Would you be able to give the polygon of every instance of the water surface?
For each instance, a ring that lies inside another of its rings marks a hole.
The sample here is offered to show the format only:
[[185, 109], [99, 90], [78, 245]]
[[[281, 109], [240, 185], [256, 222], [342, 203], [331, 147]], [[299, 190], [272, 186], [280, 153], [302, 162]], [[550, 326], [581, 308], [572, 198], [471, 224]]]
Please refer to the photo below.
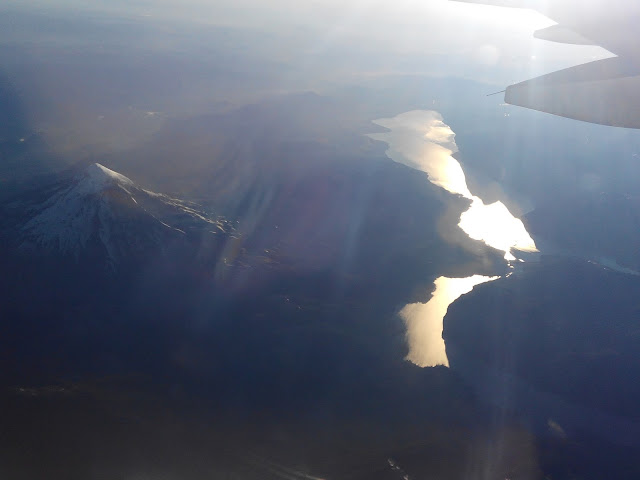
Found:
[[[379, 119], [372, 122], [388, 129], [385, 133], [369, 134], [371, 138], [388, 143], [387, 156], [397, 162], [426, 173], [429, 181], [453, 194], [461, 195], [471, 201], [469, 208], [461, 214], [458, 225], [469, 237], [504, 252], [504, 258], [508, 261], [517, 260], [512, 251], [537, 252], [536, 246], [521, 220], [513, 216], [502, 202], [495, 202], [487, 205], [481, 198], [472, 194], [468, 187], [463, 169], [453, 155], [458, 150], [455, 140], [455, 133], [445, 124], [441, 115], [434, 111], [413, 110], [390, 118]], [[399, 312], [407, 328], [408, 360], [421, 367], [431, 367], [439, 365], [449, 366], [445, 343], [442, 337], [443, 323], [448, 308], [456, 299], [472, 290], [476, 285], [494, 280], [500, 277], [473, 275], [465, 278], [438, 277], [435, 281], [435, 289], [430, 300], [425, 303], [408, 304]]]
[[415, 110], [401, 114], [395, 117], [376, 120], [372, 123], [388, 128], [388, 132], [369, 134], [371, 138], [385, 142], [389, 147], [386, 153], [393, 160], [426, 173], [430, 182], [445, 189], [451, 193], [460, 195], [471, 200], [471, 206], [462, 214], [458, 225], [470, 238], [484, 242], [488, 245], [504, 252], [506, 260], [515, 260], [512, 250], [531, 252], [537, 251], [535, 243], [526, 230], [521, 220], [513, 216], [501, 201], [486, 205], [481, 198], [472, 194], [467, 185], [464, 172], [460, 164], [452, 155], [458, 151], [455, 141], [455, 133], [444, 123], [440, 114], [434, 111]]
[[456, 299], [472, 290], [476, 285], [500, 278], [477, 275], [464, 278], [456, 278], [440, 277], [435, 280], [435, 290], [430, 300], [426, 303], [415, 303], [406, 305], [400, 312], [400, 316], [404, 320], [407, 330], [407, 337], [409, 348], [408, 360], [421, 367], [432, 367], [440, 365], [449, 366], [444, 340], [442, 336], [443, 330], [443, 321], [449, 307]]

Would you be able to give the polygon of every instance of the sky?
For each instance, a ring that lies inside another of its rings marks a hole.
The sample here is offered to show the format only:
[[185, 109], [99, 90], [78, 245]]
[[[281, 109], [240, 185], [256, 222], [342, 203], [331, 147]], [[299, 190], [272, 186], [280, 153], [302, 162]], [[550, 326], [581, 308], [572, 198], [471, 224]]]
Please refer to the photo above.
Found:
[[[533, 31], [552, 25], [552, 21], [533, 11], [453, 2], [445, 0], [402, 0], [391, 2], [379, 0], [359, 0], [348, 2], [333, 0], [298, 2], [287, 0], [264, 1], [260, 0], [111, 0], [96, 0], [89, 2], [77, 0], [5, 0], [5, 6], [23, 10], [83, 13], [124, 17], [157, 24], [173, 23], [201, 28], [205, 26], [223, 26], [287, 36], [292, 41], [283, 49], [300, 50], [306, 57], [339, 55], [347, 51], [366, 56], [377, 53], [400, 56], [405, 60], [400, 71], [396, 61], [388, 70], [395, 73], [430, 73], [427, 57], [438, 56], [451, 57], [451, 68], [437, 71], [441, 75], [465, 75], [457, 65], [464, 64], [467, 73], [477, 79], [493, 83], [515, 82], [537, 75], [610, 55], [601, 48], [553, 44], [532, 38]], [[299, 61], [299, 54], [289, 57]], [[273, 56], [284, 54], [273, 51]]]

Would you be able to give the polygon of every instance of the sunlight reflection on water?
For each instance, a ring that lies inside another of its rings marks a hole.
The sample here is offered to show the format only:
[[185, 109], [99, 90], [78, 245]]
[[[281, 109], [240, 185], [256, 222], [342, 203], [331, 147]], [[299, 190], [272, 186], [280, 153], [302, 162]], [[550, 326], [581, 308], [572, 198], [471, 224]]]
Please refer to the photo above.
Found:
[[[486, 205], [482, 199], [470, 193], [462, 167], [452, 155], [458, 150], [455, 140], [455, 133], [444, 123], [440, 114], [434, 111], [415, 110], [401, 114], [395, 117], [376, 120], [372, 122], [390, 130], [386, 132], [372, 134], [368, 137], [388, 143], [387, 155], [393, 160], [426, 173], [431, 183], [471, 200], [471, 205], [461, 216], [458, 225], [470, 238], [481, 241], [490, 246], [504, 252], [504, 258], [509, 261], [515, 260], [512, 249], [529, 252], [538, 252], [535, 243], [526, 230], [521, 220], [513, 216], [501, 201]], [[406, 325], [409, 350], [408, 360], [421, 367], [442, 365], [449, 366], [445, 345], [442, 335], [444, 317], [450, 304], [463, 295], [471, 291], [476, 285], [500, 278], [475, 275], [465, 278], [454, 278], [440, 277], [435, 280], [435, 291], [427, 303], [408, 304], [399, 312]]]
[[379, 119], [372, 122], [390, 130], [389, 132], [370, 134], [371, 138], [383, 141], [389, 145], [387, 155], [393, 160], [426, 173], [431, 183], [437, 185], [454, 194], [458, 194], [473, 201], [468, 210], [461, 215], [459, 226], [471, 238], [482, 241], [492, 247], [505, 252], [505, 259], [514, 260], [512, 249], [530, 252], [537, 252], [535, 243], [526, 230], [521, 220], [514, 217], [501, 201], [486, 206], [482, 200], [472, 194], [467, 185], [465, 175], [458, 161], [451, 156], [458, 150], [455, 140], [455, 134], [437, 112], [416, 110], [404, 113], [392, 118]]
[[420, 303], [408, 304], [401, 310], [400, 315], [406, 324], [409, 349], [407, 360], [421, 367], [431, 367], [439, 365], [449, 366], [444, 340], [442, 336], [444, 317], [450, 304], [463, 295], [471, 291], [476, 285], [500, 278], [477, 275], [465, 278], [454, 278], [440, 277], [435, 280], [435, 290], [431, 299], [426, 303]]

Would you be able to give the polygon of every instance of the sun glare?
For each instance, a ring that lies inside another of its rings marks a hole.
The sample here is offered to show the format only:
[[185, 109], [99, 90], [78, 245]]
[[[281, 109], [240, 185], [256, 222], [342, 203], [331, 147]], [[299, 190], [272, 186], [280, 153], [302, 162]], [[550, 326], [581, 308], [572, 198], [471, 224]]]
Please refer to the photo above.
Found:
[[500, 277], [490, 277], [478, 275], [463, 278], [456, 278], [440, 277], [435, 280], [435, 289], [430, 300], [426, 303], [417, 303], [406, 305], [399, 314], [404, 321], [407, 329], [406, 333], [409, 351], [405, 359], [421, 367], [449, 366], [445, 342], [443, 338], [443, 322], [449, 306], [461, 296], [469, 292], [477, 285], [495, 280]]
[[470, 238], [480, 241], [503, 252], [506, 260], [515, 260], [512, 249], [528, 252], [538, 252], [536, 246], [521, 220], [513, 216], [506, 206], [500, 201], [487, 205], [478, 197], [473, 195], [468, 188], [464, 172], [459, 162], [451, 155], [458, 150], [455, 140], [455, 134], [437, 112], [416, 110], [404, 113], [393, 118], [380, 119], [373, 122], [391, 130], [384, 133], [370, 134], [369, 137], [387, 142], [390, 146], [386, 154], [393, 160], [426, 173], [430, 182], [454, 194], [460, 195], [472, 201], [471, 205], [460, 217], [459, 226]]
[[526, 230], [522, 221], [512, 215], [502, 202], [497, 202], [487, 205], [478, 197], [474, 197], [471, 207], [460, 216], [459, 227], [473, 239], [481, 241], [492, 247], [505, 252], [505, 260], [515, 260], [512, 249], [529, 252], [538, 252], [534, 241]]
[[502, 26], [507, 26], [515, 29], [534, 30], [547, 27], [555, 23], [541, 14], [533, 10], [524, 8], [509, 8], [491, 5], [485, 5], [461, 2], [447, 1], [448, 7], [452, 13], [460, 16], [464, 20], [469, 20], [478, 24]]

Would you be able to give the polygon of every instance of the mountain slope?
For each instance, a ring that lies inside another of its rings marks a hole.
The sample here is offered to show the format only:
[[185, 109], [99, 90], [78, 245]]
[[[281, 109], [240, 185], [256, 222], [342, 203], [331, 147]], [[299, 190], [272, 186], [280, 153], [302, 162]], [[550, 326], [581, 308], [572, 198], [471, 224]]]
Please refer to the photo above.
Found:
[[112, 268], [125, 260], [166, 252], [171, 245], [189, 247], [189, 243], [200, 239], [202, 235], [223, 235], [232, 229], [225, 220], [211, 217], [199, 211], [196, 206], [164, 195], [145, 190], [137, 186], [128, 178], [99, 164], [94, 163], [68, 181], [63, 181], [53, 185], [45, 199], [26, 198], [14, 204], [14, 210], [18, 211], [16, 226], [18, 243], [22, 249], [35, 249], [77, 258], [86, 257], [106, 262]]

